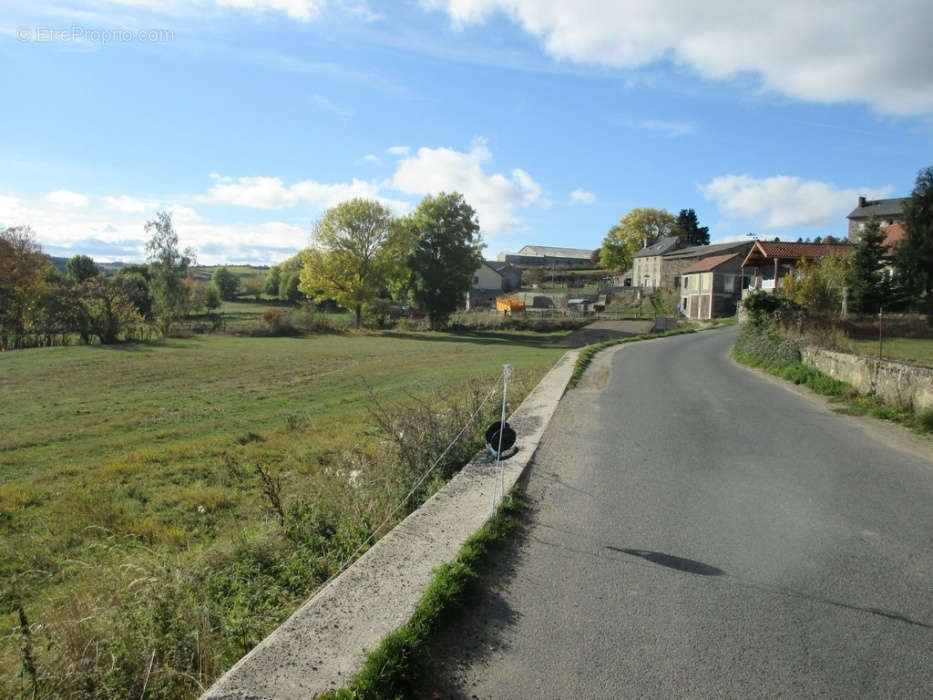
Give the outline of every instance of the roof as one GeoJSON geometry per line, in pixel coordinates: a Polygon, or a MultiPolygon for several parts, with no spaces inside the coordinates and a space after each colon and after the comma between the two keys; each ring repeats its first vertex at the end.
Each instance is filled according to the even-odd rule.
{"type": "Polygon", "coordinates": [[[645,257],[661,255],[677,248],[681,241],[680,237],[662,237],[652,244],[636,252],[632,257],[645,257]]]}
{"type": "Polygon", "coordinates": [[[787,260],[820,258],[830,255],[844,255],[852,251],[852,245],[847,243],[834,244],[816,243],[774,242],[756,241],[743,262],[742,267],[752,266],[765,259],[783,259],[787,260]]]}
{"type": "Polygon", "coordinates": [[[733,250],[736,254],[747,252],[753,245],[753,241],[739,241],[734,242],[697,246],[676,250],[668,253],[664,255],[665,259],[680,259],[697,257],[701,257],[705,258],[717,254],[724,254],[733,250]]]}
{"type": "Polygon", "coordinates": [[[886,237],[884,243],[887,248],[893,248],[901,243],[906,236],[906,229],[904,225],[900,223],[882,227],[881,231],[885,233],[886,237]]]}
{"type": "Polygon", "coordinates": [[[485,260],[484,263],[495,271],[500,273],[504,270],[509,268],[517,270],[519,269],[511,263],[501,261],[485,260]]]}
{"type": "Polygon", "coordinates": [[[711,271],[725,263],[736,259],[740,257],[738,253],[729,254],[704,258],[686,268],[681,274],[698,273],[711,271]]]}
{"type": "Polygon", "coordinates": [[[863,206],[858,206],[846,217],[852,219],[878,217],[876,218],[893,217],[901,217],[904,206],[909,200],[908,196],[903,198],[897,198],[874,200],[866,200],[863,206]]]}
{"type": "Polygon", "coordinates": [[[536,257],[559,257],[587,259],[588,261],[594,249],[578,249],[558,247],[525,245],[515,254],[536,257]]]}

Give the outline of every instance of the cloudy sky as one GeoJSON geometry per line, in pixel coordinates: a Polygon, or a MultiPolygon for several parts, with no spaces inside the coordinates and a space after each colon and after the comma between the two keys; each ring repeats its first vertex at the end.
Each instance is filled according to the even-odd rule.
{"type": "Polygon", "coordinates": [[[785,238],[845,233],[845,217],[860,196],[907,196],[919,169],[933,164],[933,4],[927,0],[706,0],[97,0],[0,0],[0,164],[0,226],[30,224],[45,251],[55,255],[88,254],[99,260],[142,260],[145,223],[160,209],[171,210],[182,245],[196,247],[200,263],[274,263],[305,247],[312,224],[328,207],[355,196],[379,199],[401,215],[428,193],[459,190],[478,213],[489,256],[527,244],[597,248],[609,227],[633,207],[694,208],[716,242],[754,233],[785,238]]]}

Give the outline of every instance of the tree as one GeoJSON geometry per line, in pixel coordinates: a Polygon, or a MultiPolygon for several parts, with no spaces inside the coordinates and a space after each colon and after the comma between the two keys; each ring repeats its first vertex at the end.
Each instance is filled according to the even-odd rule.
{"type": "Polygon", "coordinates": [[[632,210],[610,229],[603,242],[600,253],[600,263],[603,268],[624,271],[630,267],[633,254],[643,248],[672,233],[676,219],[664,209],[644,208],[637,208],[632,210]]]}
{"type": "Polygon", "coordinates": [[[424,197],[414,212],[405,222],[412,237],[412,248],[407,261],[412,274],[412,292],[416,305],[426,312],[432,329],[445,325],[453,311],[462,304],[475,272],[483,263],[482,250],[484,246],[481,241],[475,210],[467,204],[459,193],[443,193],[424,197]]]}
{"type": "Polygon", "coordinates": [[[221,303],[220,294],[214,285],[207,285],[205,304],[207,308],[211,311],[220,307],[221,303]]]}
{"type": "Polygon", "coordinates": [[[890,301],[892,288],[890,276],[886,272],[887,263],[886,258],[885,235],[876,221],[871,220],[865,228],[859,241],[854,247],[847,275],[849,292],[849,303],[853,311],[860,313],[876,313],[890,301]]]}
{"type": "Polygon", "coordinates": [[[279,294],[280,278],[280,267],[277,265],[270,268],[266,276],[264,291],[267,295],[276,296],[279,294]]]}
{"type": "Polygon", "coordinates": [[[92,336],[96,336],[101,344],[112,344],[118,342],[121,333],[127,325],[141,318],[137,309],[127,295],[119,282],[94,275],[75,285],[75,300],[79,333],[87,344],[92,336]]]}
{"type": "Polygon", "coordinates": [[[244,285],[246,293],[257,301],[259,301],[264,291],[266,284],[265,276],[259,275],[254,275],[247,278],[244,285]]]}
{"type": "Polygon", "coordinates": [[[375,300],[393,272],[401,264],[403,251],[395,242],[402,227],[394,226],[392,214],[387,207],[375,201],[357,198],[330,208],[316,224],[312,236],[312,245],[301,253],[302,268],[300,274],[299,290],[315,301],[332,299],[341,305],[354,311],[357,329],[362,325],[362,309],[375,300]]]}
{"type": "Polygon", "coordinates": [[[710,240],[708,227],[700,227],[698,221],[695,211],[692,209],[681,209],[675,221],[673,230],[674,234],[679,236],[691,246],[709,245],[710,240]]]}
{"type": "Polygon", "coordinates": [[[66,279],[71,282],[79,283],[96,276],[100,273],[92,258],[86,255],[75,255],[68,260],[66,264],[66,279]]]}
{"type": "Polygon", "coordinates": [[[299,288],[300,282],[300,274],[297,272],[286,272],[280,276],[280,286],[278,292],[279,299],[293,303],[298,303],[302,299],[303,295],[299,288]]]}
{"type": "Polygon", "coordinates": [[[813,260],[801,260],[796,269],[796,274],[782,278],[782,295],[813,316],[835,316],[840,314],[843,292],[847,282],[848,257],[833,255],[826,255],[821,258],[813,260]]]}
{"type": "Polygon", "coordinates": [[[904,209],[903,220],[906,231],[906,235],[899,245],[895,254],[894,265],[897,272],[898,283],[908,295],[916,299],[922,295],[926,314],[933,312],[933,167],[927,167],[918,173],[914,189],[904,209]]]}
{"type": "Polygon", "coordinates": [[[178,238],[173,228],[170,213],[160,210],[155,219],[146,223],[145,230],[151,237],[146,246],[150,275],[150,290],[153,314],[163,335],[167,334],[174,323],[187,312],[187,291],[183,281],[186,277],[189,266],[194,263],[194,252],[188,248],[183,253],[178,251],[178,238]]]}
{"type": "Polygon", "coordinates": [[[27,226],[8,228],[0,232],[0,347],[18,347],[24,343],[26,334],[41,311],[38,301],[54,270],[49,259],[34,240],[32,230],[27,226]]]}
{"type": "Polygon", "coordinates": [[[214,270],[211,276],[211,284],[215,286],[219,292],[222,300],[229,301],[235,299],[240,289],[240,281],[238,277],[225,266],[214,270]]]}
{"type": "Polygon", "coordinates": [[[114,282],[120,285],[127,297],[137,310],[141,318],[150,319],[152,308],[152,302],[149,291],[150,275],[148,265],[127,265],[120,268],[114,277],[114,282]]]}

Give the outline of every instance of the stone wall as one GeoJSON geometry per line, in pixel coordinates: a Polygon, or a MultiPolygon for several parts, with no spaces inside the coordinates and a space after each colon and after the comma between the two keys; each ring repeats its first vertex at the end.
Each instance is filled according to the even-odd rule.
{"type": "Polygon", "coordinates": [[[806,346],[801,350],[803,362],[834,378],[849,383],[862,393],[872,393],[892,404],[919,412],[933,407],[933,368],[925,367],[867,356],[836,352],[812,346],[806,346]]]}

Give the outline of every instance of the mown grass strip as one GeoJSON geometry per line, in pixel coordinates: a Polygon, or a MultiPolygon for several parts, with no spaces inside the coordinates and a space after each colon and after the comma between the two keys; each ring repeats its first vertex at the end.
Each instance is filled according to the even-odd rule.
{"type": "Polygon", "coordinates": [[[332,700],[364,700],[410,696],[422,676],[422,666],[420,662],[426,655],[424,651],[432,635],[439,627],[440,621],[454,610],[463,600],[469,584],[477,578],[479,569],[490,550],[503,544],[518,525],[517,515],[527,506],[517,489],[513,488],[506,496],[497,511],[482,528],[465,542],[454,562],[442,564],[435,571],[433,579],[409,622],[385,638],[377,648],[369,654],[360,672],[345,688],[323,696],[332,700]]]}
{"type": "Polygon", "coordinates": [[[645,334],[606,341],[588,346],[581,350],[567,387],[569,389],[575,388],[595,355],[602,350],[615,345],[671,336],[698,332],[694,328],[681,328],[659,333],[645,334]]]}

